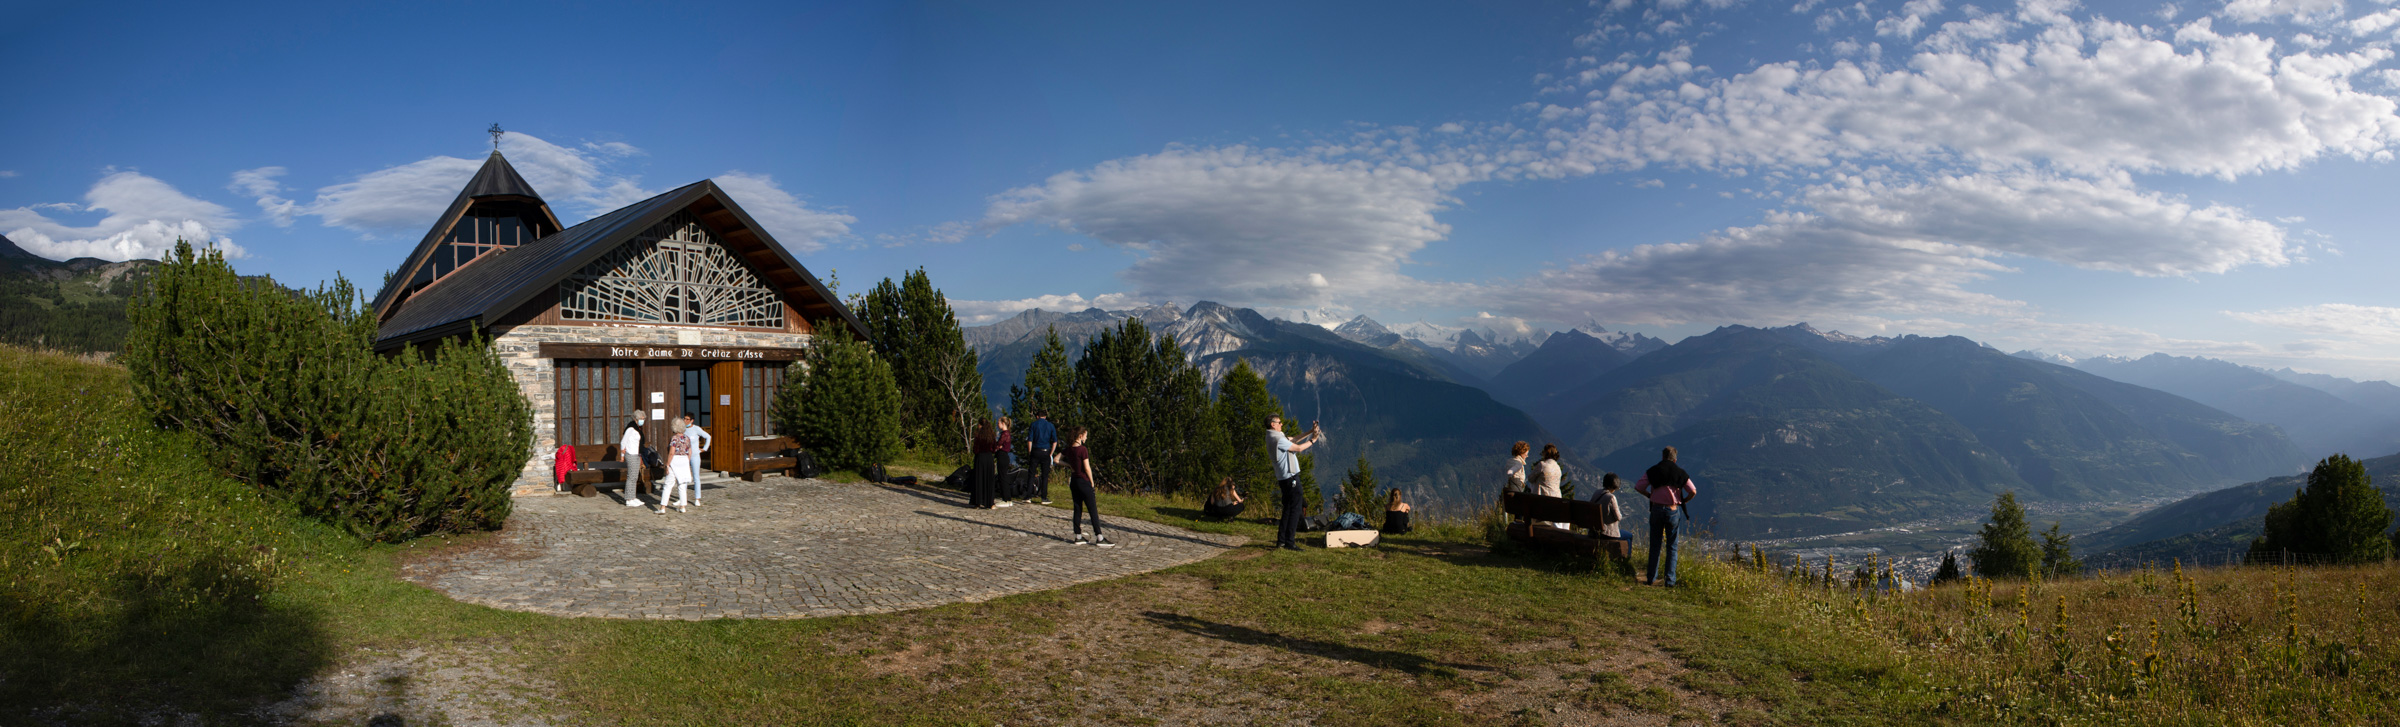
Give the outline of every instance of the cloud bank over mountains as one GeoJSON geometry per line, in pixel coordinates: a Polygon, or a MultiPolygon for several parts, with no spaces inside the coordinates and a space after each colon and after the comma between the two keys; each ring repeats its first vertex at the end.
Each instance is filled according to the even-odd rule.
{"type": "MultiPolygon", "coordinates": [[[[1555,323],[1596,319],[1634,325],[1821,322],[1856,331],[1966,332],[2007,341],[2018,335],[2074,335],[2083,346],[2160,336],[2046,321],[2037,304],[1981,292],[1976,284],[2019,272],[2018,259],[2145,277],[2212,275],[2305,261],[2289,229],[2235,206],[2147,188],[2142,177],[2235,181],[2335,157],[2388,162],[2400,129],[2387,20],[2379,12],[2351,17],[2341,3],[2240,0],[2211,15],[2156,26],[2105,17],[2062,1],[2031,0],[1999,13],[1917,0],[1877,19],[1858,6],[1817,10],[1811,1],[1792,8],[1840,40],[1832,57],[1752,63],[1729,74],[1695,60],[1715,37],[1692,29],[1735,19],[1718,4],[1612,2],[1581,43],[1595,54],[1573,59],[1507,122],[1376,129],[1304,148],[1180,147],[1069,172],[993,197],[984,226],[1053,225],[1138,254],[1121,276],[1136,297],[1395,313],[1425,307],[1478,310],[1555,323]],[[1651,169],[1717,174],[1772,205],[1757,224],[1727,227],[1684,242],[1631,246],[1596,238],[1601,252],[1516,280],[1445,281],[1410,278],[1411,258],[1450,235],[1440,216],[1468,184],[1631,173],[1651,169]]],[[[2202,350],[2257,346],[2186,341],[2202,350]]]]}
{"type": "MultiPolygon", "coordinates": [[[[247,218],[224,206],[185,194],[166,182],[134,171],[110,171],[87,191],[83,204],[53,203],[0,211],[0,232],[34,253],[52,258],[93,257],[114,260],[160,257],[179,239],[212,244],[239,258],[248,253],[225,235],[254,219],[287,228],[303,216],[369,237],[422,235],[483,163],[483,159],[437,156],[373,171],[317,189],[305,203],[285,195],[302,196],[282,183],[291,170],[279,165],[234,171],[226,189],[256,201],[258,215],[247,218]],[[92,225],[78,226],[54,215],[105,211],[108,215],[92,225]]],[[[641,186],[640,177],[618,170],[621,161],[644,154],[639,148],[622,142],[584,143],[570,148],[523,133],[509,132],[501,139],[500,150],[569,225],[665,191],[641,186]]],[[[821,250],[828,241],[849,237],[855,216],[814,207],[781,187],[772,176],[733,170],[713,178],[780,241],[797,252],[821,250]]]]}

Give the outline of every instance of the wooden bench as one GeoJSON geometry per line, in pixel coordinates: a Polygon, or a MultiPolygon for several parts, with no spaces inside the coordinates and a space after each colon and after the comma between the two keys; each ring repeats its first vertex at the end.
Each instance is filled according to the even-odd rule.
{"type": "Polygon", "coordinates": [[[742,442],[742,455],[739,474],[745,481],[757,482],[767,473],[793,475],[798,462],[794,452],[799,448],[795,442],[785,435],[759,438],[745,438],[742,442]]]}
{"type": "MultiPolygon", "coordinates": [[[[1601,525],[1601,507],[1597,503],[1524,493],[1503,493],[1502,508],[1511,518],[1507,535],[1518,543],[1540,548],[1559,550],[1597,557],[1603,550],[1618,558],[1630,558],[1630,542],[1625,540],[1604,539],[1587,536],[1577,532],[1587,528],[1596,531],[1601,525]],[[1569,524],[1576,530],[1563,530],[1547,526],[1533,527],[1535,521],[1569,524]]],[[[1619,522],[1620,530],[1626,525],[1619,522]]]]}
{"type": "MultiPolygon", "coordinates": [[[[637,468],[600,468],[593,466],[600,461],[613,462],[617,460],[619,447],[613,444],[603,445],[573,445],[578,469],[568,472],[564,484],[570,488],[576,485],[626,481],[627,474],[637,468]]],[[[649,479],[647,468],[640,468],[635,486],[641,490],[646,490],[649,479]]]]}

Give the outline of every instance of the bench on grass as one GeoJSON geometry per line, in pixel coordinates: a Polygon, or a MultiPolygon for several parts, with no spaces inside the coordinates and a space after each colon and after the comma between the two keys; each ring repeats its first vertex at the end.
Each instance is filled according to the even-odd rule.
{"type": "Polygon", "coordinates": [[[738,474],[746,481],[757,482],[766,474],[782,474],[788,476],[801,476],[794,470],[802,468],[797,443],[785,436],[745,438],[742,442],[742,457],[738,474]]]}
{"type": "MultiPolygon", "coordinates": [[[[600,445],[572,445],[578,469],[567,472],[564,484],[569,488],[583,484],[597,484],[611,482],[625,482],[630,468],[624,467],[618,456],[619,446],[612,444],[600,445]],[[611,466],[602,467],[603,463],[611,466]]],[[[644,467],[635,480],[635,487],[642,487],[650,480],[644,467]]]]}
{"type": "Polygon", "coordinates": [[[1618,558],[1631,558],[1629,541],[1596,538],[1580,534],[1585,528],[1595,531],[1601,526],[1601,507],[1596,503],[1525,493],[1503,493],[1502,507],[1511,519],[1506,532],[1513,541],[1533,547],[1564,551],[1596,557],[1604,551],[1618,558]],[[1536,521],[1567,524],[1576,529],[1564,530],[1546,526],[1534,527],[1536,521]]]}

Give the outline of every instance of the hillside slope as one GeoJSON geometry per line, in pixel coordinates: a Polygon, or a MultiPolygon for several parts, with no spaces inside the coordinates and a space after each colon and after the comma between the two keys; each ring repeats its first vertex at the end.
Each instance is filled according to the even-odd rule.
{"type": "MultiPolygon", "coordinates": [[[[2167,553],[2167,559],[2182,554],[2220,556],[2226,548],[2243,545],[2263,532],[2263,516],[2271,506],[2291,499],[2306,482],[2306,473],[2264,479],[2205,493],[2152,509],[2113,527],[2077,538],[2076,545],[2112,562],[2137,560],[2167,553]]],[[[2371,480],[2382,491],[2387,504],[2400,512],[2400,453],[2361,461],[2371,480]]]]}
{"type": "Polygon", "coordinates": [[[1793,536],[1861,529],[1918,517],[1957,512],[2024,484],[2003,457],[1946,414],[1857,377],[1819,354],[1790,343],[1772,331],[1729,326],[1660,350],[1601,376],[1594,384],[1611,388],[1577,414],[1572,442],[1581,451],[1599,451],[1602,468],[1632,476],[1656,461],[1661,446],[1676,446],[1686,467],[1710,489],[1693,503],[1694,515],[1716,521],[1716,532],[1727,537],[1793,536]]]}
{"type": "Polygon", "coordinates": [[[2255,422],[2277,425],[2311,458],[2342,452],[2356,456],[2400,450],[2400,421],[2327,392],[2277,378],[2262,371],[2214,359],[2153,354],[2139,359],[2104,357],[2081,359],[2073,367],[2110,379],[2171,393],[2255,422]]]}
{"type": "Polygon", "coordinates": [[[120,350],[127,330],[124,308],[127,298],[137,292],[157,262],[149,260],[110,262],[88,257],[59,262],[29,254],[0,236],[0,342],[82,352],[120,350]]]}

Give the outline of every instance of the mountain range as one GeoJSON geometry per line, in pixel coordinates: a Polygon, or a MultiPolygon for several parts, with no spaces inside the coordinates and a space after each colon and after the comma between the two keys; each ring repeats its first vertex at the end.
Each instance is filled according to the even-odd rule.
{"type": "Polygon", "coordinates": [[[1720,482],[1719,495],[1694,501],[1694,512],[1717,518],[1717,533],[1731,537],[1784,537],[1854,529],[1972,509],[2008,489],[2038,500],[2079,501],[2180,493],[2294,470],[2306,458],[2281,432],[2175,396],[2000,352],[1960,337],[1861,338],[1801,325],[1775,329],[1729,326],[1629,360],[1613,349],[1561,334],[1499,376],[1492,389],[1606,470],[1631,473],[1647,467],[1666,444],[1683,450],[1687,469],[1720,482]]]}
{"type": "Polygon", "coordinates": [[[89,258],[54,261],[26,251],[0,235],[0,341],[76,351],[120,351],[127,328],[123,305],[158,262],[140,259],[118,262],[89,258]]]}
{"type": "Polygon", "coordinates": [[[1408,340],[1392,341],[1370,336],[1384,347],[1361,343],[1320,326],[1266,318],[1256,312],[1204,301],[1183,310],[1164,305],[1115,312],[1092,309],[1071,314],[1032,310],[994,324],[963,329],[969,344],[978,350],[988,396],[998,397],[1022,380],[1022,373],[1053,328],[1061,335],[1073,360],[1093,334],[1137,317],[1156,335],[1172,336],[1187,357],[1215,383],[1245,359],[1295,418],[1322,422],[1329,436],[1318,450],[1316,477],[1321,484],[1332,484],[1361,455],[1373,462],[1380,483],[1407,488],[1411,498],[1434,507],[1480,505],[1497,486],[1509,444],[1519,440],[1542,442],[1552,437],[1522,412],[1493,400],[1456,366],[1408,340]]]}
{"type": "MultiPolygon", "coordinates": [[[[1594,326],[1506,338],[1472,329],[1413,324],[1394,329],[1362,316],[1331,326],[1268,319],[1252,311],[1203,302],[1186,309],[1163,305],[1122,311],[1028,312],[967,333],[982,354],[988,392],[1016,383],[1047,328],[1056,326],[1075,354],[1088,336],[1131,316],[1176,339],[1195,363],[1217,376],[1247,358],[1297,416],[1324,420],[1338,443],[1321,461],[1343,462],[1364,453],[1386,477],[1469,502],[1485,497],[1508,441],[1556,442],[1566,451],[1571,480],[1588,484],[1600,472],[1639,473],[1670,444],[1711,491],[1692,504],[1722,537],[1795,538],[1975,512],[2004,490],[2034,501],[2087,502],[2179,495],[2292,475],[2330,441],[2374,442],[2379,406],[2400,404],[2400,387],[2292,372],[2267,372],[2202,358],[2076,359],[2027,352],[2011,355],[1961,337],[1860,337],[1798,325],[1776,328],[1729,326],[1675,343],[1594,326]],[[2312,421],[2293,413],[2311,408],[2349,418],[2312,421]]],[[[2111,545],[2172,529],[2152,525],[2094,541],[2111,545]]]]}
{"type": "Polygon", "coordinates": [[[2137,359],[2107,356],[2079,359],[2071,364],[2074,368],[2108,378],[2175,394],[2243,418],[2280,427],[2308,456],[2319,457],[2340,452],[2363,457],[2400,450],[2400,403],[2387,394],[2400,394],[2400,389],[2379,381],[2370,386],[2328,376],[2297,374],[2281,377],[2263,370],[2215,359],[2154,354],[2137,359]],[[2347,391],[2375,404],[2363,404],[2327,390],[2348,381],[2347,391]],[[2294,378],[2326,384],[2313,387],[2294,378]]]}

